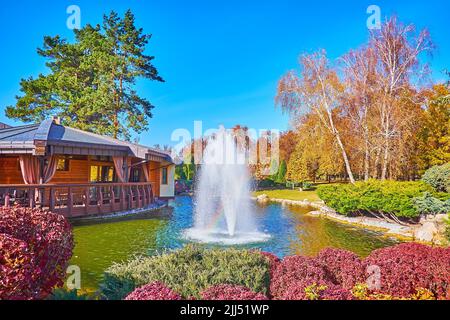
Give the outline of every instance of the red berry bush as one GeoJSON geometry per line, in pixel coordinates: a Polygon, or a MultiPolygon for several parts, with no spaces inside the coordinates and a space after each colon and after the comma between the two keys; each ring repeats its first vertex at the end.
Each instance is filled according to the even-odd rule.
{"type": "Polygon", "coordinates": [[[364,262],[369,266],[373,265],[379,267],[381,277],[379,293],[386,294],[396,297],[405,298],[415,294],[418,288],[427,289],[433,293],[436,298],[441,299],[450,298],[450,248],[433,248],[425,245],[414,243],[405,243],[396,246],[375,250],[371,254],[364,262]]]}
{"type": "Polygon", "coordinates": [[[159,282],[155,282],[150,284],[140,287],[136,289],[125,298],[125,300],[182,300],[182,297],[177,293],[172,290],[163,284],[159,282]]]}
{"type": "Polygon", "coordinates": [[[256,293],[252,291],[248,288],[244,286],[223,284],[221,285],[212,286],[201,293],[201,298],[204,300],[269,300],[266,296],[260,293],[256,293]]]}
{"type": "Polygon", "coordinates": [[[61,215],[36,209],[18,207],[6,208],[1,206],[0,211],[0,300],[9,300],[42,299],[49,295],[54,287],[62,285],[66,269],[73,250],[73,239],[71,227],[67,220],[61,215]]]}

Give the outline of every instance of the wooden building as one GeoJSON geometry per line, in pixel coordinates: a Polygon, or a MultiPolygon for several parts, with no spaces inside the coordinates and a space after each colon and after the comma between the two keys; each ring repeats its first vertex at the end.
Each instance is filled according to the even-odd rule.
{"type": "Polygon", "coordinates": [[[10,206],[16,204],[24,206],[40,207],[61,213],[68,217],[74,217],[112,213],[147,207],[157,200],[174,197],[174,175],[175,167],[169,153],[160,150],[91,133],[60,125],[57,120],[47,120],[38,124],[12,127],[4,125],[0,130],[0,205],[10,206]]]}

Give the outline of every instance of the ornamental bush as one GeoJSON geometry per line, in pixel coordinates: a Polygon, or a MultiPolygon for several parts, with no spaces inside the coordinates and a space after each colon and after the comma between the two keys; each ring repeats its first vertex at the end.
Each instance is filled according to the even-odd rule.
{"type": "Polygon", "coordinates": [[[350,290],[358,283],[364,282],[366,277],[365,266],[359,257],[355,254],[347,250],[331,248],[328,248],[321,251],[316,258],[319,263],[327,274],[327,277],[333,284],[338,285],[345,289],[350,290]]]}
{"type": "Polygon", "coordinates": [[[182,300],[181,296],[163,284],[159,282],[155,282],[138,288],[136,289],[125,298],[125,300],[182,300]]]}
{"type": "Polygon", "coordinates": [[[367,182],[357,182],[356,184],[322,185],[318,187],[318,195],[326,204],[341,214],[348,215],[359,213],[379,213],[392,214],[398,217],[405,218],[415,218],[419,217],[420,213],[414,205],[413,200],[415,198],[423,196],[424,192],[428,192],[434,195],[434,190],[429,186],[423,182],[408,182],[386,181],[371,180],[367,182]]]}
{"type": "Polygon", "coordinates": [[[450,192],[450,163],[439,166],[435,166],[427,170],[423,176],[421,180],[433,187],[436,191],[441,192],[450,192]]]}
{"type": "Polygon", "coordinates": [[[257,293],[267,294],[269,283],[269,260],[257,252],[233,249],[224,250],[216,249],[206,249],[192,245],[188,245],[182,249],[172,252],[150,257],[139,257],[125,263],[115,264],[106,271],[104,281],[100,287],[102,294],[109,299],[122,299],[137,287],[158,281],[164,284],[185,298],[192,297],[199,299],[202,291],[212,286],[221,284],[242,285],[257,293]]]}
{"type": "Polygon", "coordinates": [[[390,295],[394,297],[407,298],[417,293],[418,288],[429,290],[437,299],[446,299],[450,298],[450,248],[435,248],[420,244],[414,243],[405,243],[392,247],[384,248],[373,251],[364,261],[369,266],[378,266],[381,275],[380,284],[381,286],[377,293],[390,295]]]}
{"type": "Polygon", "coordinates": [[[334,297],[337,299],[346,299],[352,296],[350,291],[357,283],[365,281],[365,266],[358,256],[346,250],[329,248],[323,250],[314,258],[298,256],[287,257],[280,262],[272,275],[271,281],[270,292],[275,299],[292,300],[307,300],[330,299],[334,297]]]}
{"type": "Polygon", "coordinates": [[[245,286],[235,285],[221,284],[223,285],[216,285],[209,288],[205,290],[201,293],[201,299],[204,300],[268,300],[268,297],[260,293],[254,292],[245,286]]]}
{"type": "Polygon", "coordinates": [[[0,206],[0,300],[9,300],[42,299],[48,296],[54,287],[62,285],[69,259],[71,258],[73,247],[73,239],[71,227],[67,220],[61,215],[37,209],[17,207],[8,208],[0,206]]]}
{"type": "Polygon", "coordinates": [[[415,208],[419,213],[424,214],[442,214],[450,212],[450,198],[444,201],[434,197],[430,192],[426,192],[420,197],[413,198],[413,204],[415,208]]]}
{"type": "Polygon", "coordinates": [[[274,299],[287,300],[292,299],[294,295],[299,294],[298,292],[302,291],[307,287],[315,283],[316,284],[324,285],[331,283],[329,280],[325,271],[317,260],[313,258],[300,256],[290,256],[284,258],[278,265],[272,277],[270,287],[270,292],[274,299]],[[294,294],[289,290],[296,290],[294,294]],[[296,289],[292,288],[294,285],[296,289]]]}

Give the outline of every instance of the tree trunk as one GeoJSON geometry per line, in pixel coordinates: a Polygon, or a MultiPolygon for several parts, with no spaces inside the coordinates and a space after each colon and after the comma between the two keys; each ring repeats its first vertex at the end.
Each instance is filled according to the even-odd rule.
{"type": "Polygon", "coordinates": [[[351,169],[348,157],[343,144],[338,133],[336,131],[335,133],[336,139],[340,148],[341,148],[342,154],[344,161],[347,174],[351,183],[354,184],[355,184],[355,180],[352,172],[351,169]]]}
{"type": "Polygon", "coordinates": [[[370,173],[369,174],[370,168],[369,169],[370,164],[370,156],[369,143],[368,138],[366,133],[365,135],[365,148],[364,167],[364,181],[368,181],[370,173]]]}
{"type": "Polygon", "coordinates": [[[390,138],[386,137],[384,151],[383,162],[382,167],[381,180],[386,180],[387,174],[388,165],[389,159],[389,139],[390,138]]]}
{"type": "Polygon", "coordinates": [[[120,109],[121,98],[123,91],[123,80],[121,76],[120,79],[120,88],[118,93],[117,94],[117,102],[114,117],[114,138],[116,139],[118,138],[119,128],[119,123],[118,116],[120,109]]]}

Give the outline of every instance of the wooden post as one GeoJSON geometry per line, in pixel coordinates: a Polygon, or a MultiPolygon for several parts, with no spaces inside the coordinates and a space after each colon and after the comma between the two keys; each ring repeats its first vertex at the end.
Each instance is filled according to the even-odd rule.
{"type": "Polygon", "coordinates": [[[127,188],[128,190],[128,209],[131,209],[132,208],[133,198],[133,191],[131,186],[129,184],[127,188]]]}
{"type": "Polygon", "coordinates": [[[87,215],[89,214],[90,198],[89,190],[89,186],[86,186],[84,192],[85,190],[85,214],[87,215]]]}
{"type": "Polygon", "coordinates": [[[124,185],[122,185],[124,184],[120,185],[120,204],[121,210],[125,210],[126,205],[125,202],[126,202],[125,189],[124,185]]]}
{"type": "Polygon", "coordinates": [[[55,193],[54,188],[51,187],[49,191],[50,195],[49,193],[49,209],[50,211],[54,211],[55,207],[55,193]]]}
{"type": "Polygon", "coordinates": [[[113,186],[109,186],[110,190],[111,200],[110,199],[111,210],[112,212],[115,211],[115,195],[114,188],[113,186]]]}
{"type": "Polygon", "coordinates": [[[6,193],[5,198],[5,207],[9,208],[10,206],[10,197],[9,193],[6,193]]]}
{"type": "Polygon", "coordinates": [[[71,217],[72,217],[73,203],[73,192],[72,187],[68,187],[68,200],[67,198],[68,216],[71,217]]]}
{"type": "Polygon", "coordinates": [[[30,208],[34,208],[35,206],[35,190],[34,188],[30,188],[28,189],[29,201],[29,206],[30,208]]]}
{"type": "Polygon", "coordinates": [[[138,208],[142,207],[141,197],[140,186],[138,185],[136,185],[137,196],[136,201],[136,205],[138,208]]]}
{"type": "Polygon", "coordinates": [[[98,190],[98,204],[100,213],[103,213],[103,196],[102,187],[98,187],[97,192],[98,190]]]}

